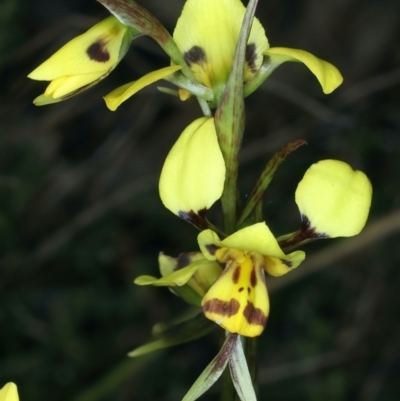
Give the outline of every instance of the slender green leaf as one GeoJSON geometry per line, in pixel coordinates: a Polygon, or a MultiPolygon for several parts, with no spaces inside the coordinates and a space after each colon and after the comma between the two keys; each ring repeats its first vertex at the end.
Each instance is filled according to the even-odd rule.
{"type": "Polygon", "coordinates": [[[162,24],[146,9],[134,1],[132,0],[97,0],[106,8],[118,19],[125,25],[135,28],[143,34],[150,36],[156,40],[160,45],[166,43],[171,40],[171,36],[162,24]]]}
{"type": "Polygon", "coordinates": [[[225,369],[229,359],[236,340],[239,336],[236,334],[230,334],[225,341],[219,353],[201,374],[192,386],[188,392],[182,400],[183,401],[194,401],[207,391],[218,379],[221,375],[225,369]]]}
{"type": "Polygon", "coordinates": [[[246,359],[243,349],[241,340],[238,335],[235,340],[231,355],[229,361],[229,366],[233,383],[237,393],[241,401],[257,401],[252,381],[246,359]]]}
{"type": "Polygon", "coordinates": [[[192,74],[184,60],[174,41],[169,33],[159,20],[152,15],[149,11],[134,1],[132,0],[96,0],[99,2],[112,14],[125,25],[135,28],[143,34],[152,37],[164,50],[176,64],[182,66],[182,71],[188,78],[193,78],[192,74]]]}
{"type": "Polygon", "coordinates": [[[180,323],[158,331],[160,338],[154,341],[139,347],[129,353],[128,356],[132,357],[136,357],[162,349],[181,344],[192,341],[207,334],[216,327],[215,323],[207,320],[201,312],[200,314],[190,319],[180,323]]]}
{"type": "Polygon", "coordinates": [[[265,191],[269,185],[273,178],[275,173],[281,164],[289,154],[298,148],[307,143],[303,140],[296,140],[290,142],[284,146],[277,152],[274,155],[269,161],[265,167],[254,188],[250,195],[242,213],[238,221],[238,225],[242,224],[246,220],[256,207],[261,201],[265,191]]]}

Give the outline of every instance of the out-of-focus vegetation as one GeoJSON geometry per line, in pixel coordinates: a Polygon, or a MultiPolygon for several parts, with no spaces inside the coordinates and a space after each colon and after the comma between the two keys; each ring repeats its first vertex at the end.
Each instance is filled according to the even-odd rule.
{"type": "MultiPolygon", "coordinates": [[[[132,361],[125,353],[148,340],[153,323],[168,321],[186,311],[184,304],[165,289],[137,288],[131,282],[138,274],[157,274],[157,254],[160,250],[172,255],[196,249],[196,231],[162,207],[157,191],[157,180],[164,158],[181,131],[201,113],[195,102],[183,103],[157,91],[154,86],[141,92],[113,113],[108,111],[101,97],[117,86],[165,64],[168,59],[150,38],[138,38],[118,68],[103,82],[79,96],[58,104],[37,109],[30,101],[45,89],[45,83],[29,81],[25,75],[67,41],[108,15],[96,1],[6,0],[1,8],[0,33],[0,384],[12,380],[18,384],[22,401],[178,400],[217,352],[217,335],[132,361]]],[[[283,65],[247,103],[247,127],[242,155],[241,190],[248,193],[270,155],[289,140],[301,138],[309,142],[285,160],[268,191],[265,203],[265,218],[277,235],[296,230],[300,220],[292,197],[297,184],[308,165],[322,158],[338,158],[367,173],[375,188],[370,220],[363,234],[353,239],[328,241],[303,247],[309,256],[306,263],[285,278],[270,280],[272,310],[267,329],[259,342],[260,400],[325,401],[397,401],[400,397],[400,301],[399,242],[400,220],[400,62],[398,17],[400,10],[398,0],[260,0],[257,15],[266,28],[271,45],[303,48],[335,64],[343,72],[345,83],[330,96],[323,95],[313,76],[301,65],[283,65]]],[[[142,2],[172,31],[184,0],[148,1],[142,2]]],[[[217,399],[218,389],[214,388],[203,399],[217,399]]]]}

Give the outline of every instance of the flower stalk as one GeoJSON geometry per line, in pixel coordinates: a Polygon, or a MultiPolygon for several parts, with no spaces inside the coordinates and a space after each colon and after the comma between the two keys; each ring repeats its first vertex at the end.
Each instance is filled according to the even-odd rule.
{"type": "Polygon", "coordinates": [[[224,157],[226,168],[226,175],[223,194],[221,200],[225,230],[228,235],[235,231],[237,214],[237,182],[239,165],[238,160],[239,152],[241,147],[245,124],[245,112],[243,91],[244,71],[247,41],[249,37],[258,0],[250,0],[244,18],[234,58],[232,69],[230,73],[229,79],[215,115],[215,121],[218,138],[222,153],[224,157]]]}

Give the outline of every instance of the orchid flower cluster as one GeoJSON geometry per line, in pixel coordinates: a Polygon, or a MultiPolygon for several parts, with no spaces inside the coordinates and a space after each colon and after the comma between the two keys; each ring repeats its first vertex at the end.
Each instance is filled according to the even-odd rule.
{"type": "MultiPolygon", "coordinates": [[[[130,355],[135,356],[199,337],[214,328],[221,327],[225,339],[220,352],[199,377],[184,398],[185,401],[197,399],[218,379],[228,364],[232,381],[240,400],[256,400],[243,344],[261,335],[266,326],[270,307],[265,278],[266,274],[277,277],[284,275],[296,268],[305,260],[306,253],[296,248],[316,239],[355,236],[363,229],[368,216],[372,193],[371,185],[365,174],[338,160],[323,160],[314,164],[306,171],[295,192],[295,201],[299,210],[299,230],[276,238],[262,217],[262,198],[277,169],[287,155],[306,142],[299,140],[290,142],[276,153],[268,163],[243,207],[239,208],[237,190],[238,158],[245,126],[245,111],[244,98],[259,88],[278,66],[286,62],[301,62],[315,75],[324,93],[329,94],[342,83],[342,76],[335,66],[303,50],[280,47],[270,47],[263,26],[254,16],[258,0],[250,0],[247,10],[240,0],[187,0],[172,36],[155,17],[133,0],[98,0],[112,15],[69,42],[28,75],[30,79],[51,81],[44,93],[34,100],[35,105],[46,105],[70,98],[98,83],[114,70],[127,52],[133,40],[142,35],[151,36],[170,57],[170,63],[163,68],[149,73],[112,91],[104,97],[107,107],[113,111],[144,87],[162,79],[176,86],[177,90],[161,88],[163,92],[176,95],[182,100],[197,99],[203,115],[184,129],[166,158],[159,180],[160,199],[167,209],[199,230],[198,239],[199,250],[181,254],[177,259],[161,253],[158,258],[161,278],[146,275],[135,279],[137,285],[165,286],[197,309],[198,315],[170,329],[156,329],[156,340],[134,350],[130,355]],[[222,203],[223,227],[219,228],[207,219],[207,212],[218,200],[222,203]]],[[[4,395],[4,388],[0,394],[0,400],[17,400],[4,395]]]]}

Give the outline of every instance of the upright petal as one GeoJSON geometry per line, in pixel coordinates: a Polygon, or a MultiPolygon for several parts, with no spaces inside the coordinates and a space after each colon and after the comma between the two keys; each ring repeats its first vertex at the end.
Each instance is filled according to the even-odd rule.
{"type": "Polygon", "coordinates": [[[98,72],[105,72],[117,64],[120,58],[120,54],[125,36],[129,28],[122,24],[114,17],[110,16],[97,24],[84,33],[71,40],[27,76],[35,80],[44,80],[49,81],[60,77],[98,72]]]}
{"type": "Polygon", "coordinates": [[[267,50],[264,54],[270,58],[270,62],[272,63],[274,68],[283,63],[288,61],[295,62],[300,62],[306,65],[316,77],[321,85],[324,93],[329,94],[343,83],[343,78],[338,69],[328,62],[316,57],[310,53],[303,50],[280,47],[274,47],[267,50]]]}
{"type": "Polygon", "coordinates": [[[210,208],[215,201],[219,199],[222,194],[225,176],[225,165],[218,142],[213,118],[202,117],[196,120],[186,128],[172,148],[167,157],[162,170],[159,185],[160,196],[164,206],[177,215],[181,216],[193,213],[196,214],[210,208]]]}
{"type": "Polygon", "coordinates": [[[256,252],[266,256],[271,256],[279,258],[285,258],[285,255],[279,246],[274,236],[266,224],[263,222],[261,223],[257,223],[239,230],[222,241],[222,244],[227,247],[242,249],[251,252],[256,252]]]}
{"type": "Polygon", "coordinates": [[[353,169],[346,163],[336,160],[323,160],[313,165],[308,169],[296,190],[295,198],[304,222],[318,234],[333,237],[346,237],[353,236],[359,233],[365,225],[369,212],[372,195],[372,187],[370,181],[364,173],[353,169]]]}
{"type": "MultiPolygon", "coordinates": [[[[226,84],[229,76],[244,14],[246,9],[240,0],[187,0],[177,24],[173,36],[176,43],[198,82],[206,86],[213,88],[226,84]]],[[[253,25],[249,39],[246,57],[245,81],[249,80],[258,70],[263,60],[263,54],[269,47],[263,27],[258,20],[254,19],[253,25]]]]}

